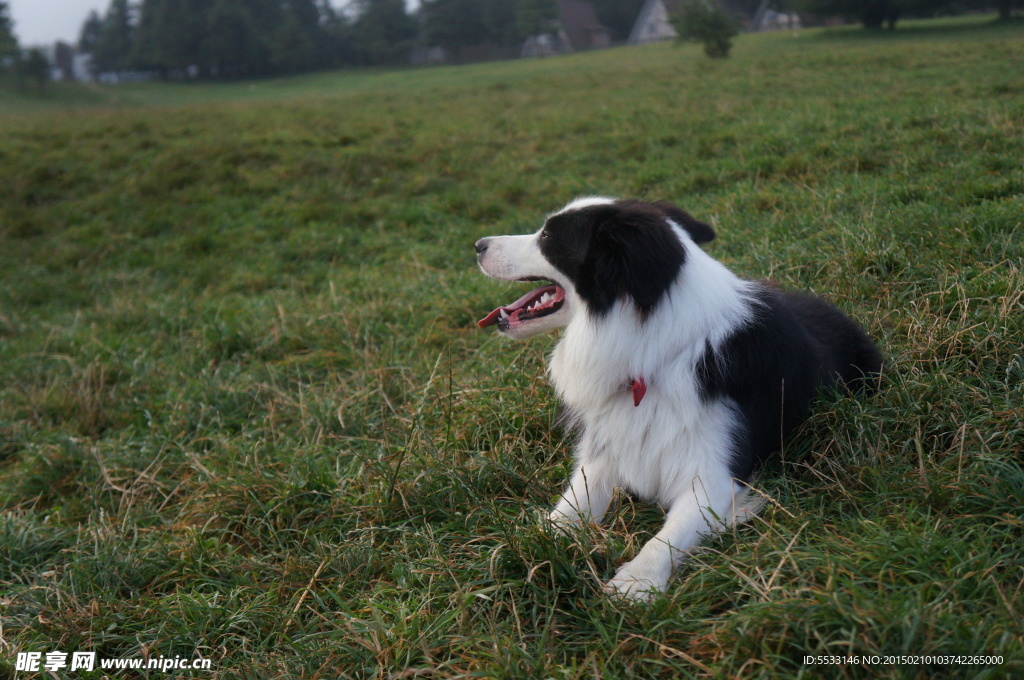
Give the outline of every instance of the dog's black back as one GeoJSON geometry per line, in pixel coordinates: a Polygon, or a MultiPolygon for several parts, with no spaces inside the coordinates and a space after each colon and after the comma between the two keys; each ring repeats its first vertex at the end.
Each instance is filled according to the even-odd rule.
{"type": "Polygon", "coordinates": [[[717,352],[708,347],[697,370],[704,398],[727,398],[737,404],[746,428],[734,434],[735,450],[730,472],[735,478],[747,481],[768,455],[780,449],[786,435],[804,419],[819,390],[831,388],[853,391],[870,390],[882,369],[882,357],[874,343],[860,327],[840,310],[818,297],[765,288],[758,294],[755,319],[728,338],[717,352]]]}

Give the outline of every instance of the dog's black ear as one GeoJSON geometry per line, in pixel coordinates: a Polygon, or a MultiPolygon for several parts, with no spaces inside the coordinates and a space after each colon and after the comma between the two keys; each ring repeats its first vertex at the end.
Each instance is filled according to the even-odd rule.
{"type": "Polygon", "coordinates": [[[659,201],[652,204],[688,233],[695,243],[702,244],[712,241],[716,235],[711,226],[696,219],[670,202],[664,201],[659,201]]]}
{"type": "Polygon", "coordinates": [[[593,312],[600,314],[608,310],[621,296],[630,296],[643,316],[649,313],[674,282],[685,259],[685,248],[665,221],[661,214],[641,204],[621,204],[602,214],[595,235],[581,268],[578,291],[593,312]]]}

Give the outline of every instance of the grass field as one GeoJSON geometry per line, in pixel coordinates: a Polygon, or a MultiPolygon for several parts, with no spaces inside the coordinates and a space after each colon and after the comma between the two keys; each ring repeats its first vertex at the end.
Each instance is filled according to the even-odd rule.
{"type": "MultiPolygon", "coordinates": [[[[255,84],[184,86],[149,84],[97,91],[57,88],[42,96],[0,92],[0,677],[13,676],[16,651],[96,651],[103,658],[208,657],[213,671],[180,671],[177,677],[532,678],[1022,677],[1024,661],[1024,26],[972,21],[909,24],[892,35],[842,31],[740,37],[729,61],[707,61],[698,46],[626,48],[550,60],[383,73],[329,74],[255,84]],[[533,230],[546,212],[585,192],[673,200],[719,229],[710,251],[737,272],[826,295],[861,321],[882,344],[890,370],[883,390],[867,400],[826,400],[757,484],[773,500],[760,518],[717,539],[677,574],[664,598],[642,607],[607,599],[598,587],[659,526],[659,510],[622,498],[609,525],[577,541],[548,534],[537,518],[556,497],[568,470],[569,442],[552,427],[558,410],[543,373],[554,339],[508,344],[473,324],[512,291],[477,272],[471,243],[482,235],[533,230]],[[804,665],[804,655],[924,654],[1002,655],[1003,665],[804,665]]],[[[63,669],[56,677],[102,677],[63,669]]]]}

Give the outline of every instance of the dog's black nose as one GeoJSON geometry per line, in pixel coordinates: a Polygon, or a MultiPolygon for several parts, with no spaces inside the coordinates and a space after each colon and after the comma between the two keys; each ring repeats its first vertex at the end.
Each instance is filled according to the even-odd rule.
{"type": "Polygon", "coordinates": [[[475,246],[476,251],[478,255],[483,254],[487,250],[489,243],[489,238],[483,238],[476,241],[475,246]]]}

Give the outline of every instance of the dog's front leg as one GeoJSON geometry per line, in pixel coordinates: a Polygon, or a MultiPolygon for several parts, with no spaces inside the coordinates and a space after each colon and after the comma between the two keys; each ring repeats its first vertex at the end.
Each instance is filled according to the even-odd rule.
{"type": "Polygon", "coordinates": [[[606,592],[635,600],[647,600],[666,589],[674,567],[687,556],[688,551],[699,544],[701,534],[714,532],[721,527],[721,519],[729,516],[733,495],[733,484],[728,478],[705,485],[699,478],[692,481],[692,489],[683,494],[669,509],[664,526],[641,550],[634,559],[620,567],[613,578],[604,587],[606,592]]]}
{"type": "Polygon", "coordinates": [[[577,463],[568,487],[551,513],[550,520],[563,531],[586,522],[600,523],[611,501],[614,489],[605,466],[599,463],[590,463],[584,464],[577,463]]]}

